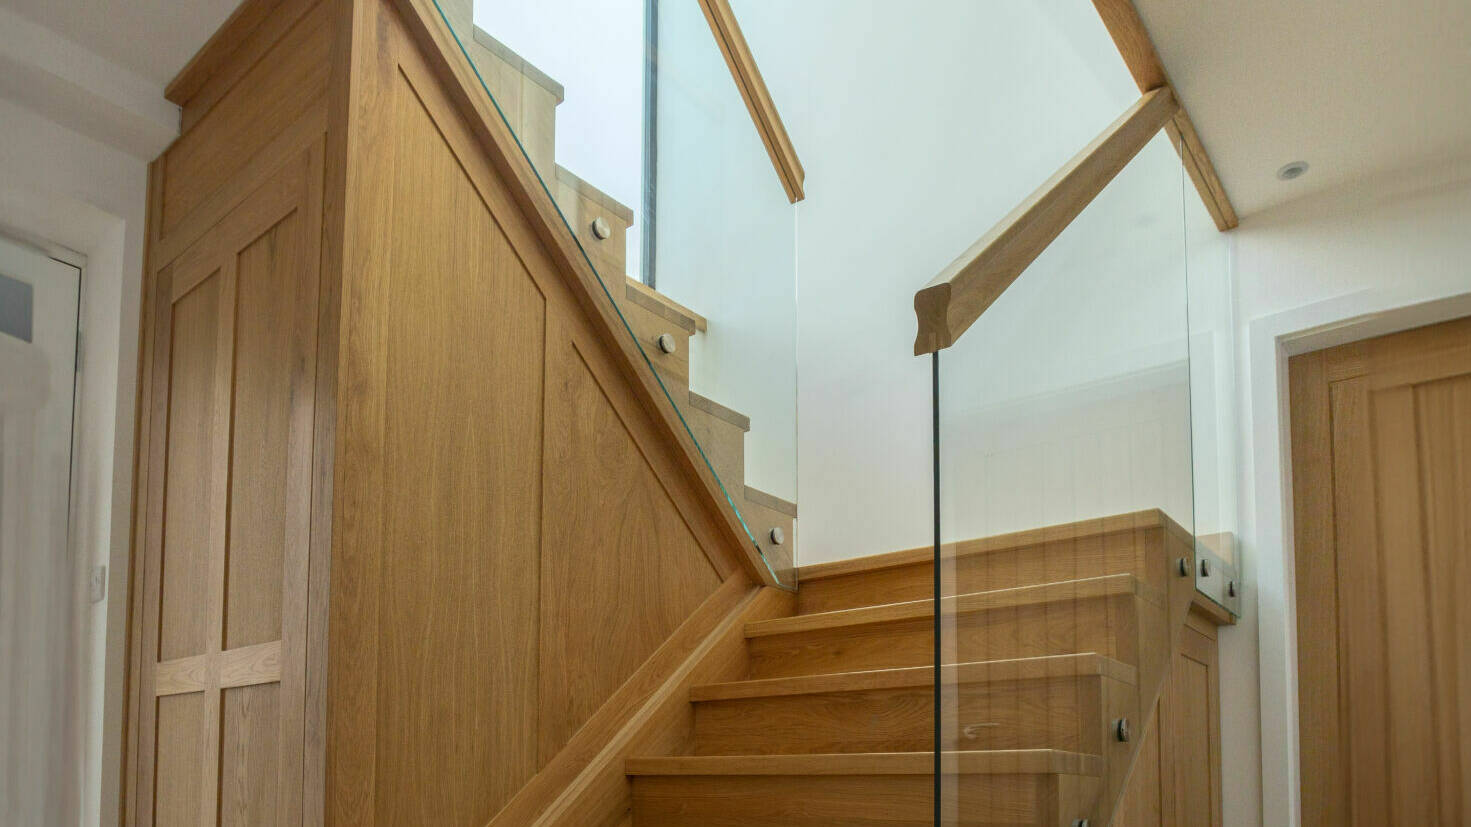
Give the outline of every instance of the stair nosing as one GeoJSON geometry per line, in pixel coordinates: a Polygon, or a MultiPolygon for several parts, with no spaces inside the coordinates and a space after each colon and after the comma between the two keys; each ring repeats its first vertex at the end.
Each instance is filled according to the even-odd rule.
{"type": "MultiPolygon", "coordinates": [[[[1121,573],[1110,575],[976,592],[944,598],[948,610],[958,613],[968,613],[993,609],[1077,599],[1133,594],[1139,595],[1153,603],[1161,603],[1163,598],[1134,574],[1121,573]]],[[[924,599],[750,622],[744,628],[745,637],[752,638],[828,629],[859,626],[929,617],[934,615],[934,599],[924,599]]]]}
{"type": "Polygon", "coordinates": [[[631,276],[625,276],[624,299],[631,301],[663,319],[675,324],[692,336],[707,329],[708,323],[704,317],[683,305],[656,291],[631,276]]]}
{"type": "Polygon", "coordinates": [[[744,432],[750,432],[750,421],[749,417],[691,390],[689,396],[691,406],[735,426],[744,432]]]}
{"type": "MultiPolygon", "coordinates": [[[[919,752],[692,756],[632,757],[625,759],[624,772],[631,776],[774,776],[929,775],[934,774],[934,752],[919,752]]],[[[942,774],[1076,775],[1101,776],[1104,764],[1101,756],[1052,749],[959,751],[942,753],[942,774]]]]}
{"type": "MultiPolygon", "coordinates": [[[[691,702],[706,702],[835,693],[851,693],[874,690],[933,686],[935,669],[931,666],[917,666],[747,680],[698,685],[690,689],[691,702]]],[[[1095,675],[1114,679],[1130,685],[1137,683],[1137,668],[1113,658],[1093,652],[969,662],[944,666],[947,683],[966,684],[1095,675]]]]}
{"type": "MultiPolygon", "coordinates": [[[[972,539],[942,544],[942,555],[947,559],[994,553],[1031,545],[1163,526],[1183,536],[1187,533],[1160,509],[1155,508],[972,539]]],[[[882,571],[933,562],[934,545],[802,566],[798,572],[801,583],[882,571]]]]}

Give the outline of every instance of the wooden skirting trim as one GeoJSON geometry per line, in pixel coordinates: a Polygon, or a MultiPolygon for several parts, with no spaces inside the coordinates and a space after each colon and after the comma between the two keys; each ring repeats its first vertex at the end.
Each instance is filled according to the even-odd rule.
{"type": "Polygon", "coordinates": [[[724,670],[710,661],[744,653],[743,626],[749,619],[769,617],[790,611],[791,596],[779,589],[755,587],[739,572],[726,581],[584,725],[571,740],[489,823],[489,827],[602,823],[628,806],[630,794],[623,763],[637,749],[658,749],[662,738],[678,744],[690,735],[680,729],[687,726],[688,689],[697,681],[716,675],[735,677],[743,663],[724,670]]]}
{"type": "Polygon", "coordinates": [[[1043,184],[915,294],[913,302],[918,324],[914,353],[922,356],[951,346],[975,322],[1135,156],[1180,111],[1172,91],[1167,86],[1145,92],[1141,98],[1043,184]]]}
{"type": "MultiPolygon", "coordinates": [[[[936,671],[930,666],[911,667],[741,681],[697,686],[691,690],[691,699],[696,702],[746,699],[932,686],[936,671]]],[[[943,682],[947,685],[983,683],[1096,675],[1109,677],[1131,685],[1137,680],[1137,671],[1133,666],[1096,653],[1083,653],[943,665],[943,682]]]]}
{"type": "MultiPolygon", "coordinates": [[[[741,756],[670,756],[629,759],[626,769],[630,775],[757,776],[762,775],[795,776],[868,775],[930,775],[934,773],[934,752],[909,752],[905,753],[856,753],[741,756]]],[[[942,753],[942,772],[962,774],[1055,774],[1096,776],[1102,774],[1103,762],[1101,756],[1046,749],[1025,750],[954,751],[942,753]]]]}
{"type": "MultiPolygon", "coordinates": [[[[1159,509],[1149,509],[1136,512],[1079,521],[942,545],[942,559],[948,559],[1127,531],[1163,527],[1179,536],[1188,537],[1188,533],[1159,509]]],[[[898,567],[932,563],[934,558],[933,545],[806,566],[799,569],[799,582],[881,571],[898,567]]]]}
{"type": "MultiPolygon", "coordinates": [[[[1094,0],[1094,4],[1140,91],[1145,92],[1170,85],[1169,79],[1153,43],[1132,0],[1094,0]]],[[[1237,215],[1187,112],[1183,106],[1166,128],[1192,181],[1218,229],[1224,231],[1235,228],[1239,223],[1237,215]]]]}
{"type": "MultiPolygon", "coordinates": [[[[1131,574],[1115,574],[1106,576],[972,593],[943,598],[941,611],[965,613],[1066,601],[1135,594],[1156,605],[1163,602],[1163,595],[1131,574]]],[[[909,620],[934,616],[935,606],[933,598],[884,605],[842,610],[747,623],[746,636],[751,638],[909,620]]]]}
{"type": "Polygon", "coordinates": [[[796,203],[804,198],[803,184],[805,173],[734,14],[727,0],[700,0],[701,7],[765,146],[790,201],[796,203]]]}

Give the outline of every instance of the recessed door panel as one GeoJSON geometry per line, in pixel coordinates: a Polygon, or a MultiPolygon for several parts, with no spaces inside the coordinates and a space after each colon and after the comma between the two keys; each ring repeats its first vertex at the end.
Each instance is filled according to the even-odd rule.
{"type": "Polygon", "coordinates": [[[139,823],[265,825],[302,822],[306,616],[319,262],[321,150],[318,145],[276,171],[162,269],[155,284],[156,332],[151,428],[164,450],[151,463],[149,498],[162,497],[162,509],[149,509],[148,550],[144,565],[144,708],[157,718],[140,722],[140,786],[139,823]]]}
{"type": "Polygon", "coordinates": [[[159,647],[161,661],[201,654],[207,650],[209,637],[206,614],[201,610],[200,599],[208,580],[211,461],[211,451],[215,439],[215,387],[219,360],[216,349],[220,316],[220,276],[217,272],[209,276],[173,304],[166,478],[159,647]]]}

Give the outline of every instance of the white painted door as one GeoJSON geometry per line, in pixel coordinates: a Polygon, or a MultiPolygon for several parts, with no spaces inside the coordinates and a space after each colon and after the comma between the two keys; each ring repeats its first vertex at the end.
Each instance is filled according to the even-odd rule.
{"type": "Polygon", "coordinates": [[[80,653],[75,617],[84,575],[68,541],[73,420],[80,270],[33,249],[0,236],[0,824],[65,824],[78,822],[80,732],[77,675],[80,653]]]}

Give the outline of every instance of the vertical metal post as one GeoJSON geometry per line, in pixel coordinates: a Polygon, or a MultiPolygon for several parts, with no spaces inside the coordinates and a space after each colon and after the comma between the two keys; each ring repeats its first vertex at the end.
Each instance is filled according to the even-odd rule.
{"type": "Polygon", "coordinates": [[[645,0],[645,66],[643,90],[644,121],[642,162],[643,176],[640,279],[650,288],[655,288],[657,169],[658,152],[657,147],[658,26],[658,0],[645,0]]]}
{"type": "Polygon", "coordinates": [[[940,827],[942,815],[942,699],[942,612],[941,525],[940,453],[940,390],[939,351],[932,353],[932,459],[933,481],[933,610],[934,678],[933,682],[934,738],[934,826],[940,827]]]}

